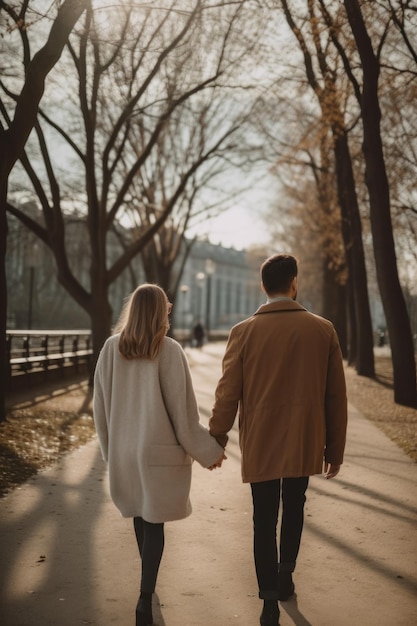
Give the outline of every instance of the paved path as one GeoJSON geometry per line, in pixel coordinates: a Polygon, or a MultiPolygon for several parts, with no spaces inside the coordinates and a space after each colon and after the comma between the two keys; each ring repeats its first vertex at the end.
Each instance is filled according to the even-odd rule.
{"type": "MultiPolygon", "coordinates": [[[[338,478],[329,482],[319,476],[311,480],[306,507],[306,524],[295,577],[297,596],[281,605],[280,626],[414,626],[417,622],[417,465],[357,410],[351,406],[346,461],[338,478]]],[[[108,498],[106,470],[94,440],[0,501],[0,625],[5,626],[76,626],[86,624],[98,626],[133,626],[139,576],[139,564],[131,520],[122,519],[108,498]]],[[[252,541],[250,487],[241,483],[236,430],[227,449],[228,461],[217,472],[208,472],[195,463],[192,492],[194,514],[184,521],[166,524],[166,547],[162,563],[154,609],[155,623],[159,626],[257,626],[260,610],[251,551],[252,541]]],[[[224,344],[206,346],[203,351],[191,350],[189,356],[203,420],[207,420],[220,370],[220,359],[224,344]]]]}

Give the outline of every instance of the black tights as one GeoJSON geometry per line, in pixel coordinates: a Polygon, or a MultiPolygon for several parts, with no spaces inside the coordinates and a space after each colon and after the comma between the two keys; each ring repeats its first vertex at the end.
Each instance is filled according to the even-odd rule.
{"type": "Polygon", "coordinates": [[[134,517],[134,528],[139,551],[142,561],[142,573],[140,591],[143,593],[154,593],[160,564],[164,548],[164,523],[151,523],[146,521],[140,517],[134,517]]]}

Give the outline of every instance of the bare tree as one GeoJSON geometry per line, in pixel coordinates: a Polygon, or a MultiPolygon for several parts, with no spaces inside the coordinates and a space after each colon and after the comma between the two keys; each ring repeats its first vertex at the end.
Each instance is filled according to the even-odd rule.
{"type": "MultiPolygon", "coordinates": [[[[291,248],[300,260],[303,267],[303,276],[301,293],[304,302],[315,311],[332,320],[335,325],[339,335],[343,353],[347,354],[346,294],[347,273],[346,258],[341,231],[341,216],[338,204],[332,142],[332,138],[327,126],[319,123],[312,113],[308,118],[300,103],[294,112],[294,118],[299,120],[300,129],[304,125],[302,136],[294,137],[291,131],[287,140],[280,132],[280,139],[285,145],[281,154],[277,154],[274,170],[280,182],[279,214],[280,218],[278,225],[287,246],[291,248]]],[[[271,220],[274,241],[279,235],[273,228],[273,220],[271,220]]],[[[287,107],[287,123],[289,122],[287,107]]]]}
{"type": "MultiPolygon", "coordinates": [[[[4,10],[18,27],[21,34],[26,69],[24,83],[17,100],[13,118],[9,122],[6,127],[2,124],[0,128],[0,263],[1,267],[0,284],[0,331],[1,335],[0,358],[0,421],[5,420],[5,397],[8,368],[6,348],[7,304],[7,291],[5,266],[7,239],[7,222],[6,211],[9,176],[17,160],[21,155],[28,137],[36,122],[38,106],[44,92],[45,78],[58,61],[72,29],[86,8],[87,0],[65,0],[60,7],[52,25],[47,41],[39,50],[33,58],[29,61],[25,25],[25,20],[29,2],[22,2],[19,10],[12,4],[1,0],[0,11],[4,10]]],[[[2,113],[5,111],[0,104],[2,113]]]]}
{"type": "MultiPolygon", "coordinates": [[[[240,55],[229,55],[229,49],[236,46],[234,28],[240,17],[240,3],[209,6],[199,0],[195,0],[187,11],[180,2],[160,3],[157,7],[120,3],[116,14],[105,16],[88,2],[83,25],[68,44],[78,87],[77,118],[73,104],[74,82],[69,65],[65,79],[72,91],[67,94],[70,116],[56,110],[54,117],[45,110],[36,126],[38,150],[42,156],[46,175],[43,180],[35,169],[28,152],[21,160],[41,204],[45,222],[44,226],[35,223],[18,208],[10,206],[10,210],[40,237],[53,251],[61,283],[91,318],[94,350],[96,357],[111,328],[112,313],[108,298],[109,287],[137,254],[141,252],[171,215],[199,168],[218,150],[234,130],[234,122],[219,121],[219,130],[209,143],[193,153],[185,163],[171,163],[165,175],[171,177],[170,196],[151,206],[135,195],[135,182],[152,163],[152,158],[172,119],[185,107],[198,102],[206,91],[219,92],[226,86],[234,67],[242,63],[240,55]],[[75,210],[84,213],[89,233],[90,285],[85,287],[71,268],[66,249],[66,215],[75,210]],[[129,230],[134,236],[111,263],[107,247],[108,236],[133,202],[152,211],[143,227],[129,230]],[[48,128],[55,131],[77,162],[76,171],[79,189],[69,205],[63,192],[68,173],[60,171],[59,163],[53,159],[47,133],[48,128]],[[206,57],[201,57],[201,49],[206,50],[206,57]]],[[[184,126],[179,133],[194,132],[184,126]]],[[[60,94],[64,94],[64,85],[60,84],[60,94]]],[[[244,51],[242,40],[239,51],[244,51]]]]}
{"type": "Polygon", "coordinates": [[[417,44],[413,34],[417,26],[417,6],[410,1],[397,0],[385,3],[385,10],[382,15],[386,23],[391,18],[392,24],[387,33],[382,50],[381,63],[381,72],[379,80],[379,94],[380,106],[383,113],[381,120],[381,131],[384,142],[384,154],[390,191],[391,211],[398,267],[402,285],[413,290],[414,276],[417,266],[417,205],[415,195],[415,179],[417,175],[417,129],[416,112],[417,90],[417,44]]]}
{"type": "Polygon", "coordinates": [[[379,101],[378,86],[381,68],[380,56],[387,29],[383,33],[375,52],[359,2],[355,0],[343,0],[352,34],[356,44],[361,63],[361,85],[358,80],[347,57],[338,40],[334,38],[335,43],[344,61],[345,68],[354,86],[360,106],[363,129],[363,151],[365,162],[365,179],[369,194],[370,212],[374,252],[378,283],[387,322],[391,345],[394,375],[394,397],[396,402],[413,407],[417,406],[416,370],[413,341],[409,317],[404,296],[399,279],[391,216],[390,192],[385,162],[381,132],[381,110],[379,101]]]}
{"type": "Polygon", "coordinates": [[[287,22],[295,36],[303,55],[308,84],[314,92],[320,105],[321,111],[322,123],[331,130],[333,137],[333,146],[338,197],[338,201],[342,214],[341,224],[349,275],[349,291],[352,305],[351,330],[349,361],[355,363],[358,374],[374,377],[373,336],[366,276],[365,258],[362,239],[361,224],[353,170],[348,141],[348,130],[342,105],[345,86],[337,84],[338,69],[337,60],[331,59],[329,47],[329,37],[325,38],[325,32],[320,16],[317,12],[317,3],[313,0],[308,0],[306,13],[302,24],[297,24],[289,4],[286,0],[281,0],[287,22]],[[309,31],[306,37],[303,33],[305,29],[309,31]],[[307,36],[311,43],[310,48],[307,36]]]}
{"type": "MultiPolygon", "coordinates": [[[[410,182],[414,179],[415,113],[415,97],[404,98],[405,110],[388,106],[389,89],[384,102],[378,92],[382,72],[384,81],[389,81],[392,89],[400,83],[409,94],[415,93],[415,57],[409,25],[410,16],[416,18],[410,2],[390,2],[362,3],[347,0],[341,8],[340,3],[309,0],[308,4],[296,3],[292,4],[297,21],[294,32],[299,41],[305,65],[310,64],[313,76],[319,86],[318,99],[323,111],[332,114],[328,120],[334,134],[335,158],[341,191],[340,204],[343,210],[343,197],[348,208],[352,206],[352,191],[362,203],[361,212],[354,215],[354,233],[358,233],[368,215],[368,202],[377,277],[391,341],[394,370],[395,401],[415,406],[416,395],[415,366],[409,317],[399,281],[394,242],[396,238],[399,251],[404,241],[413,242],[413,195],[409,193],[413,186],[403,178],[410,172],[410,182]],[[355,152],[362,137],[358,137],[361,128],[364,136],[362,156],[349,164],[345,142],[351,126],[355,152]],[[382,123],[388,137],[384,146],[388,153],[399,157],[393,165],[391,180],[387,171],[381,136],[382,123]],[[391,208],[396,205],[404,210],[395,214],[397,233],[394,232],[391,208]],[[332,44],[339,55],[339,62],[331,49],[332,44]],[[394,192],[395,204],[391,204],[390,191],[394,192]],[[308,40],[302,34],[310,27],[308,40]],[[393,9],[399,17],[399,21],[392,16],[393,9]],[[386,106],[381,116],[381,101],[386,106]],[[349,123],[343,118],[347,111],[349,123]],[[307,48],[313,42],[314,48],[307,48]]],[[[294,86],[296,79],[292,75],[289,79],[294,86]]],[[[295,62],[293,67],[298,69],[299,64],[295,62]]]]}
{"type": "MultiPolygon", "coordinates": [[[[251,109],[246,102],[242,106],[226,88],[220,99],[214,91],[208,92],[195,103],[190,102],[173,116],[161,134],[151,157],[133,181],[131,199],[127,208],[129,220],[140,231],[149,228],[157,213],[161,212],[166,205],[174,199],[176,204],[164,224],[140,252],[146,276],[149,281],[159,283],[167,292],[174,303],[184,264],[194,240],[186,240],[187,231],[201,220],[206,220],[223,209],[244,190],[244,186],[233,184],[233,174],[244,167],[247,160],[245,134],[251,109]],[[200,165],[189,179],[181,194],[177,194],[176,172],[181,167],[191,166],[198,155],[200,165]]],[[[136,136],[132,148],[140,151],[140,139],[136,136]]]]}

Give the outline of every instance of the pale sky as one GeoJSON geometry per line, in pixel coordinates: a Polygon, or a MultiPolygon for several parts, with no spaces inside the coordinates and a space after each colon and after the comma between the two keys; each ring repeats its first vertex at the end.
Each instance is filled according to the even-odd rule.
{"type": "Polygon", "coordinates": [[[217,217],[199,226],[196,232],[203,237],[208,236],[210,242],[214,244],[220,244],[226,247],[233,247],[236,249],[244,249],[250,246],[268,242],[268,231],[264,221],[261,215],[257,214],[256,209],[252,210],[246,207],[237,207],[228,210],[217,217]]]}
{"type": "Polygon", "coordinates": [[[274,202],[277,194],[277,186],[274,178],[270,176],[262,178],[253,176],[252,187],[243,190],[243,186],[250,181],[250,174],[235,175],[228,181],[231,187],[242,188],[242,192],[235,198],[232,208],[223,211],[216,217],[206,220],[189,230],[188,235],[192,237],[196,234],[201,237],[207,237],[211,243],[239,249],[244,249],[252,245],[267,244],[270,240],[270,234],[265,214],[274,202]]]}

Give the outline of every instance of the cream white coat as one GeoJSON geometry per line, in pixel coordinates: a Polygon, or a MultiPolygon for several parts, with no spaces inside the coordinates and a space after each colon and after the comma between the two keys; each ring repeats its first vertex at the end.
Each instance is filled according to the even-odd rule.
{"type": "Polygon", "coordinates": [[[139,516],[149,522],[157,523],[185,518],[191,513],[190,494],[192,458],[206,468],[213,464],[222,456],[223,449],[200,422],[197,403],[192,384],[187,358],[181,346],[171,338],[165,336],[159,356],[154,360],[136,359],[128,360],[121,356],[118,349],[119,335],[114,335],[107,340],[98,359],[94,382],[94,419],[103,458],[108,462],[111,498],[123,517],[139,516]]]}

